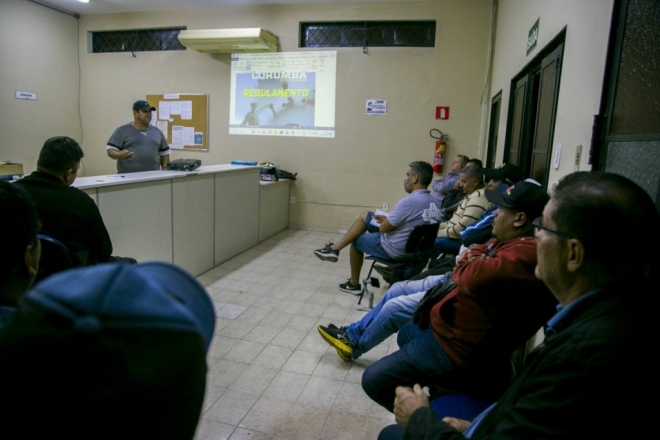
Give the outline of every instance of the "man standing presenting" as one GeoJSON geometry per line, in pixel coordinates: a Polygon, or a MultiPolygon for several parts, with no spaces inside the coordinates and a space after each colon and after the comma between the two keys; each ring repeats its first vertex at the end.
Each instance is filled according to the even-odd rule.
{"type": "Polygon", "coordinates": [[[452,163],[450,171],[447,175],[436,180],[433,184],[431,194],[437,201],[439,206],[442,204],[443,199],[454,187],[459,178],[459,171],[464,168],[469,160],[468,156],[462,155],[458,155],[452,163]]]}
{"type": "Polygon", "coordinates": [[[137,100],[133,106],[134,122],[118,127],[111,136],[106,147],[108,157],[117,161],[117,173],[127,173],[144,171],[165,170],[169,162],[170,149],[162,132],[156,127],[150,125],[152,112],[157,109],[144,100],[137,100]]]}
{"type": "Polygon", "coordinates": [[[354,223],[343,237],[336,243],[329,243],[323,248],[315,250],[314,254],[322,260],[334,262],[338,260],[339,251],[350,244],[350,257],[351,277],[344,283],[340,284],[340,290],[356,294],[361,291],[360,280],[360,273],[364,259],[364,253],[384,259],[401,259],[408,256],[405,251],[405,245],[410,232],[417,226],[424,224],[423,212],[432,205],[437,209],[437,204],[427,189],[432,179],[432,168],[429,163],[421,161],[409,163],[409,169],[404,180],[404,189],[409,195],[402,199],[387,216],[375,215],[371,211],[363,213],[354,223]],[[379,222],[379,227],[371,224],[372,218],[379,222]]]}

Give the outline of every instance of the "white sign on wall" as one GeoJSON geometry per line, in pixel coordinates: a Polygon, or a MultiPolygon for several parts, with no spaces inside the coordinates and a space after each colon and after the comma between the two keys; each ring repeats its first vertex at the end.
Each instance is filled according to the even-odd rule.
{"type": "Polygon", "coordinates": [[[371,99],[366,101],[366,105],[365,110],[367,115],[385,115],[387,110],[387,100],[375,100],[371,99]]]}
{"type": "Polygon", "coordinates": [[[15,95],[16,99],[31,100],[37,101],[37,94],[35,93],[27,92],[15,91],[15,95]]]}

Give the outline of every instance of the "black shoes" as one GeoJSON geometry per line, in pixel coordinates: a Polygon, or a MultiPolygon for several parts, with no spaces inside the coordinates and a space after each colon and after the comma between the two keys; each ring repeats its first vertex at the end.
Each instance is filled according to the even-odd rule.
{"type": "Polygon", "coordinates": [[[332,243],[327,243],[323,248],[315,250],[314,253],[319,259],[332,262],[337,262],[338,260],[339,251],[331,249],[332,243]]]}
{"type": "Polygon", "coordinates": [[[360,284],[352,284],[349,277],[346,282],[339,285],[339,289],[344,292],[350,293],[356,295],[360,294],[362,290],[362,288],[360,284]]]}
{"type": "Polygon", "coordinates": [[[346,362],[352,361],[352,357],[353,347],[351,342],[346,334],[344,327],[338,328],[331,323],[328,327],[318,326],[318,331],[326,342],[334,348],[336,349],[337,353],[342,360],[346,362]]]}

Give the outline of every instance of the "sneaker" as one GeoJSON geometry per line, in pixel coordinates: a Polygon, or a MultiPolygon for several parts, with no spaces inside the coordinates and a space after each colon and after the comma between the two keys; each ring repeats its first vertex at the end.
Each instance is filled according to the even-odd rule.
{"type": "Polygon", "coordinates": [[[340,349],[336,348],[335,350],[342,361],[347,362],[352,362],[352,357],[347,355],[343,353],[340,349]]]}
{"type": "Polygon", "coordinates": [[[333,243],[328,243],[321,249],[314,250],[314,254],[320,259],[325,261],[338,262],[338,257],[339,251],[331,248],[333,243]]]}
{"type": "Polygon", "coordinates": [[[355,295],[361,294],[362,288],[360,284],[352,284],[349,278],[346,282],[339,285],[339,289],[344,292],[351,293],[355,295]]]}
{"type": "Polygon", "coordinates": [[[343,361],[348,362],[352,360],[352,355],[353,349],[352,344],[348,338],[343,327],[333,329],[329,327],[318,326],[318,330],[323,339],[334,348],[335,348],[339,356],[343,361]]]}

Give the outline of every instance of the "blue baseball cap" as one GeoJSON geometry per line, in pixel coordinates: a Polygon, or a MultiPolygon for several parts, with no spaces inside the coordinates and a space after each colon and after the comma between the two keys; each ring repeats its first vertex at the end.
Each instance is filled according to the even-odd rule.
{"type": "Polygon", "coordinates": [[[28,293],[0,334],[0,376],[7,378],[3,386],[3,398],[12,403],[3,413],[12,424],[4,434],[12,438],[66,437],[70,439],[103,438],[193,438],[202,408],[206,385],[208,349],[215,329],[215,315],[212,302],[205,290],[194,277],[179,267],[163,262],[146,262],[138,264],[111,263],[65,271],[44,279],[28,293]],[[44,410],[39,413],[39,423],[33,423],[34,413],[25,410],[36,400],[44,410]]]}
{"type": "Polygon", "coordinates": [[[71,321],[74,328],[84,332],[100,332],[107,328],[133,328],[168,329],[197,332],[204,340],[204,346],[208,351],[215,327],[215,316],[213,304],[205,289],[192,275],[172,264],[154,261],[137,264],[110,263],[67,271],[52,276],[35,286],[26,296],[25,301],[36,304],[71,321]]]}

